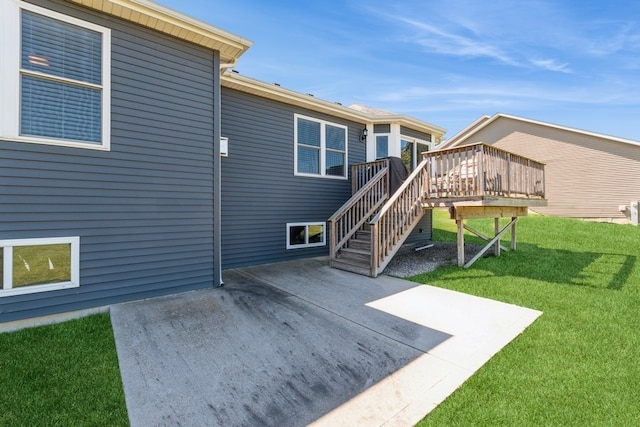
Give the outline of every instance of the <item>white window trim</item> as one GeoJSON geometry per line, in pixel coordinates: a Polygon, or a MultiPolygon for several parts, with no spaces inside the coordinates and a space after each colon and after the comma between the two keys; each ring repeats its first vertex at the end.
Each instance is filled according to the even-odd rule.
{"type": "Polygon", "coordinates": [[[72,237],[42,238],[7,240],[0,240],[0,246],[3,250],[3,256],[0,262],[3,262],[3,277],[0,278],[0,297],[19,295],[78,287],[80,286],[79,274],[80,258],[80,239],[78,235],[72,237]],[[52,244],[71,244],[71,280],[63,282],[12,288],[13,278],[13,247],[18,246],[26,246],[49,245],[52,244]]]}
{"type": "Polygon", "coordinates": [[[300,222],[296,223],[286,223],[286,249],[295,249],[308,248],[313,247],[326,246],[326,232],[327,227],[325,222],[300,222]],[[290,244],[290,233],[291,227],[296,226],[306,226],[305,239],[307,243],[303,244],[293,245],[290,244]],[[310,226],[315,226],[319,225],[323,227],[323,241],[318,243],[308,243],[308,235],[309,237],[308,228],[310,226]]]}
{"type": "Polygon", "coordinates": [[[391,153],[391,140],[392,138],[390,133],[377,133],[379,134],[374,134],[374,141],[373,146],[374,156],[374,160],[371,161],[374,161],[379,159],[383,157],[378,156],[377,149],[377,138],[380,137],[387,137],[387,157],[391,156],[390,151],[391,153]]]}
{"type": "MultiPolygon", "coordinates": [[[[0,100],[0,139],[21,142],[110,151],[111,106],[111,30],[85,21],[27,3],[15,0],[3,0],[0,4],[0,41],[0,59],[0,92],[2,96],[0,100]],[[42,137],[20,135],[20,77],[21,73],[20,60],[21,48],[20,43],[21,25],[20,10],[27,10],[50,18],[102,33],[102,129],[101,143],[76,141],[42,137]]],[[[55,81],[63,81],[62,78],[55,81]]]]}
{"type": "Polygon", "coordinates": [[[343,125],[312,117],[294,113],[294,175],[297,176],[320,178],[339,179],[344,180],[348,179],[348,127],[343,125]],[[303,119],[319,123],[321,124],[320,159],[320,174],[311,174],[298,172],[298,130],[298,119],[303,119]],[[326,172],[326,125],[330,125],[336,127],[344,129],[345,135],[345,148],[344,152],[345,156],[344,172],[344,176],[327,175],[326,172]]]}

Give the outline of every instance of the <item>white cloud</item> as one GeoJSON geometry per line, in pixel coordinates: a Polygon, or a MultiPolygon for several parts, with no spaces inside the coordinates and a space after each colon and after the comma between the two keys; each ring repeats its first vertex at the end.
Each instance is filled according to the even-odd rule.
{"type": "Polygon", "coordinates": [[[538,60],[530,60],[531,63],[537,67],[541,68],[545,70],[565,73],[570,74],[574,72],[568,67],[568,63],[564,63],[562,64],[558,63],[553,59],[540,59],[538,60]]]}
{"type": "Polygon", "coordinates": [[[488,57],[510,65],[518,65],[518,62],[512,58],[497,46],[488,42],[475,39],[443,30],[432,25],[417,21],[412,19],[401,17],[396,17],[397,20],[409,25],[420,33],[411,40],[423,47],[428,49],[432,52],[449,55],[467,57],[488,57]]]}

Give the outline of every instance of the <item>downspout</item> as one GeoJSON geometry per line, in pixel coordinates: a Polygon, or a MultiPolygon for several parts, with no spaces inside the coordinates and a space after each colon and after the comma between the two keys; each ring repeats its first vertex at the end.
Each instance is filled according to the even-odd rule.
{"type": "Polygon", "coordinates": [[[214,110],[213,123],[213,145],[214,149],[213,158],[213,259],[215,274],[213,286],[218,287],[224,285],[222,277],[221,246],[221,234],[222,230],[221,219],[221,192],[222,188],[221,181],[221,149],[220,145],[221,135],[221,82],[220,75],[222,72],[220,61],[219,51],[214,51],[213,62],[213,70],[215,70],[213,78],[213,106],[214,110]]]}
{"type": "Polygon", "coordinates": [[[213,86],[214,90],[214,100],[213,135],[214,139],[213,182],[213,260],[216,277],[214,280],[214,287],[219,287],[224,285],[222,274],[222,263],[221,259],[222,251],[221,246],[222,223],[221,219],[222,209],[221,197],[222,185],[221,162],[221,148],[220,144],[221,136],[221,74],[227,70],[234,67],[237,63],[237,59],[230,63],[220,63],[220,55],[219,51],[214,51],[213,66],[213,70],[220,70],[214,76],[213,86]]]}

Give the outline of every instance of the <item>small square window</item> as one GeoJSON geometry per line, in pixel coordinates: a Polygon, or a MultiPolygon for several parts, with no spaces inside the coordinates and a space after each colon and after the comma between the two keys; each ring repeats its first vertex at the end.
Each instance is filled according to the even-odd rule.
{"type": "Polygon", "coordinates": [[[324,223],[289,223],[287,226],[287,249],[293,249],[311,247],[322,246],[326,246],[326,228],[324,223]]]}

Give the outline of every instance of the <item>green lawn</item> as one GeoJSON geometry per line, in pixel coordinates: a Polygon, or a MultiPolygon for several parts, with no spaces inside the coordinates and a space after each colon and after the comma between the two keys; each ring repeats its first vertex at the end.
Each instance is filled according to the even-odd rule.
{"type": "MultiPolygon", "coordinates": [[[[543,315],[522,334],[493,358],[460,388],[421,422],[419,426],[640,426],[640,228],[627,225],[592,223],[563,219],[532,216],[518,220],[518,251],[481,259],[468,270],[452,266],[414,277],[415,281],[486,297],[543,311],[543,315]]],[[[443,211],[434,213],[434,238],[438,240],[455,240],[455,224],[443,211]]],[[[469,221],[472,227],[491,233],[493,220],[469,221]]]]}
{"type": "Polygon", "coordinates": [[[0,426],[128,426],[128,419],[110,319],[106,313],[71,321],[56,325],[38,327],[0,335],[0,426]]]}

